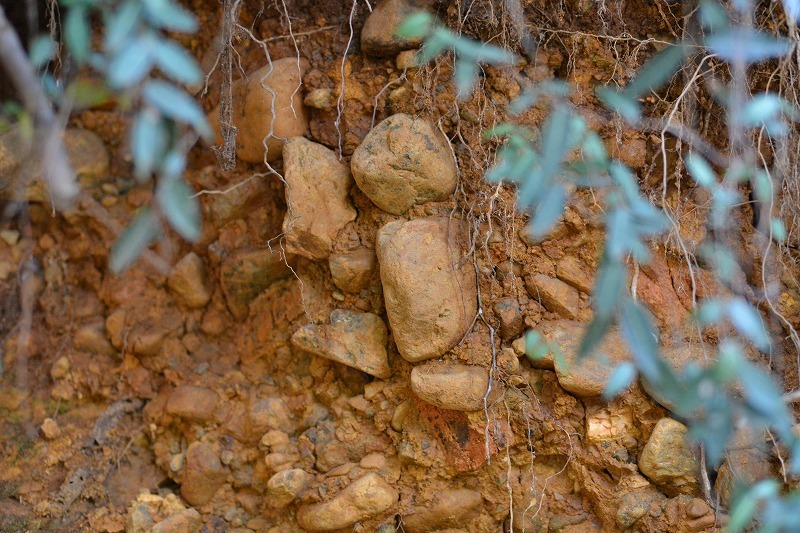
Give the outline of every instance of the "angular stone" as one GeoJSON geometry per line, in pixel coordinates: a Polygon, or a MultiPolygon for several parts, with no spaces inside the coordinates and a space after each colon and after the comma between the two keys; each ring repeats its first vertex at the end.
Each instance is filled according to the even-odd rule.
{"type": "Polygon", "coordinates": [[[579,309],[580,301],[580,297],[577,290],[560,280],[551,278],[541,274],[536,274],[526,278],[525,283],[527,291],[530,297],[541,302],[546,309],[568,319],[574,319],[579,309]]]}
{"type": "Polygon", "coordinates": [[[418,48],[422,42],[422,38],[406,39],[397,36],[397,31],[404,20],[410,15],[423,8],[417,2],[406,0],[382,0],[371,13],[364,24],[361,35],[361,49],[365,54],[377,56],[386,56],[393,55],[403,50],[418,48]]]}
{"type": "MultiPolygon", "coordinates": [[[[23,170],[23,163],[27,163],[30,159],[23,160],[30,151],[30,147],[18,128],[14,128],[0,136],[0,200],[17,200],[21,197],[28,201],[41,202],[50,200],[50,195],[39,163],[29,170],[33,179],[28,186],[17,191],[17,185],[23,170]]],[[[109,166],[109,155],[105,143],[94,133],[85,129],[68,128],[62,136],[67,155],[72,165],[81,188],[93,187],[106,178],[109,166]]]]}
{"type": "Polygon", "coordinates": [[[484,409],[484,397],[488,389],[489,381],[489,374],[487,370],[481,367],[464,365],[448,362],[432,361],[420,365],[413,368],[411,374],[411,386],[414,393],[423,400],[431,404],[444,409],[463,411],[474,411],[484,409]]]}
{"type": "Polygon", "coordinates": [[[222,289],[229,309],[234,317],[241,320],[247,316],[249,311],[249,304],[252,300],[273,283],[291,275],[291,271],[282,258],[280,252],[267,250],[242,250],[225,259],[222,264],[220,274],[222,289]]]}
{"type": "MultiPolygon", "coordinates": [[[[285,139],[304,135],[308,130],[308,120],[302,100],[301,74],[308,69],[309,63],[304,58],[288,57],[274,61],[233,84],[233,124],[238,130],[236,137],[236,154],[241,160],[252,163],[262,163],[266,157],[266,161],[275,161],[281,157],[285,139]],[[266,150],[263,144],[266,137],[266,150]]],[[[223,140],[219,123],[219,106],[207,116],[217,134],[216,145],[223,146],[223,140]]]]}
{"type": "Polygon", "coordinates": [[[286,200],[288,208],[283,224],[287,251],[308,257],[313,260],[326,259],[331,252],[333,244],[340,230],[349,222],[356,218],[356,212],[349,201],[349,193],[353,181],[348,167],[340,162],[335,153],[324,146],[299,136],[289,140],[283,148],[286,188],[286,200]]]}
{"type": "Polygon", "coordinates": [[[203,260],[192,251],[175,264],[168,278],[168,286],[183,304],[190,308],[203,308],[211,298],[211,286],[205,270],[203,260]]]}
{"type": "Polygon", "coordinates": [[[219,399],[216,393],[210,389],[188,385],[179,385],[170,395],[167,401],[166,408],[167,413],[192,421],[199,422],[203,422],[213,418],[219,399]]]}
{"type": "Polygon", "coordinates": [[[376,473],[371,472],[354,481],[346,488],[327,501],[315,504],[302,506],[297,513],[297,522],[303,528],[311,532],[328,531],[333,531],[350,527],[356,523],[384,513],[397,503],[399,496],[398,492],[385,482],[383,478],[376,473]]]}
{"type": "Polygon", "coordinates": [[[314,479],[313,475],[301,469],[289,469],[278,472],[270,478],[267,484],[267,490],[268,502],[270,506],[281,508],[288,505],[299,496],[302,492],[314,479]]]}
{"type": "Polygon", "coordinates": [[[292,344],[297,348],[346,365],[386,380],[391,374],[386,347],[388,340],[387,328],[380,316],[370,313],[359,313],[338,309],[331,312],[331,325],[307,325],[296,331],[292,337],[292,344]]]}
{"type": "Polygon", "coordinates": [[[500,322],[500,337],[504,340],[519,336],[524,331],[524,316],[518,302],[515,298],[506,297],[499,300],[494,307],[494,311],[500,322]]]}
{"type": "Polygon", "coordinates": [[[589,295],[592,289],[592,279],[584,270],[579,261],[574,257],[568,255],[559,260],[556,266],[556,274],[558,278],[573,287],[589,295]]]}
{"type": "Polygon", "coordinates": [[[331,254],[329,258],[329,266],[334,284],[344,292],[356,294],[368,287],[371,276],[376,264],[376,257],[374,251],[364,248],[358,248],[358,249],[339,254],[331,254]]]}
{"type": "Polygon", "coordinates": [[[479,492],[467,489],[457,489],[444,491],[437,496],[436,501],[424,507],[417,507],[409,514],[403,516],[403,526],[405,531],[409,533],[418,533],[450,528],[462,528],[467,521],[477,516],[483,503],[483,498],[479,492]]]}
{"type": "Polygon", "coordinates": [[[41,433],[43,437],[47,440],[53,440],[61,435],[61,431],[57,423],[54,419],[50,418],[45,418],[40,428],[41,433]]]}
{"type": "Polygon", "coordinates": [[[689,446],[686,426],[670,418],[662,418],[656,425],[651,435],[641,453],[638,464],[640,470],[649,480],[658,485],[669,495],[684,494],[696,494],[699,488],[698,481],[699,466],[689,446]]]}
{"type": "Polygon", "coordinates": [[[380,208],[392,214],[404,214],[413,204],[446,200],[455,190],[457,179],[456,167],[448,141],[426,120],[403,114],[396,114],[385,119],[372,130],[353,154],[351,161],[353,176],[360,189],[380,208]]]}
{"type": "Polygon", "coordinates": [[[185,464],[181,481],[181,495],[191,506],[201,506],[209,501],[224,483],[227,476],[227,472],[221,463],[217,454],[209,444],[202,442],[194,442],[188,446],[186,453],[185,464]]]}
{"type": "Polygon", "coordinates": [[[565,390],[578,397],[600,396],[616,365],[631,358],[626,345],[618,330],[612,328],[607,334],[600,346],[582,360],[578,360],[578,351],[584,332],[584,327],[576,322],[566,321],[558,321],[550,325],[549,330],[543,332],[546,341],[560,347],[563,357],[554,357],[554,367],[559,383],[565,390]]]}
{"type": "Polygon", "coordinates": [[[464,247],[466,243],[467,227],[464,221],[444,218],[429,218],[392,222],[382,227],[377,235],[377,251],[388,319],[400,354],[412,363],[440,356],[458,344],[470,327],[477,312],[477,288],[475,270],[464,257],[464,247]]]}

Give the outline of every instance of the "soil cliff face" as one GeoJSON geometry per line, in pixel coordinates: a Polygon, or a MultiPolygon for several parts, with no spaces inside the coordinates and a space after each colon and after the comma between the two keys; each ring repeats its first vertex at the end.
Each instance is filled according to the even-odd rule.
{"type": "MultiPolygon", "coordinates": [[[[529,215],[516,210],[514,188],[483,181],[495,147],[480,135],[505,117],[504,106],[528,83],[561,77],[575,84],[574,104],[602,134],[609,148],[647,181],[660,181],[660,140],[635,133],[601,112],[593,97],[594,83],[624,82],[660,40],[675,39],[682,15],[673,1],[634,1],[522,3],[541,43],[533,57],[506,71],[486,67],[474,97],[457,103],[447,60],[418,69],[409,59],[415,43],[394,38],[398,20],[419,6],[408,0],[345,3],[298,1],[268,5],[245,0],[237,21],[261,42],[239,30],[232,44],[238,51],[234,108],[238,162],[234,170],[221,171],[209,146],[194,148],[188,179],[200,195],[204,216],[203,238],[194,247],[169,234],[152,251],[167,258],[169,269],[146,257],[118,278],[108,273],[105,261],[117,230],[153,193],[132,180],[124,133],[129,119],[117,109],[93,109],[76,116],[70,127],[102,140],[103,149],[85,152],[78,163],[99,177],[86,182],[91,199],[55,218],[44,204],[30,204],[31,233],[17,219],[0,237],[0,329],[4,337],[4,382],[0,394],[0,530],[7,531],[360,531],[710,531],[720,524],[699,486],[697,458],[685,438],[685,429],[637,385],[610,403],[599,397],[610,370],[606,362],[574,360],[577,341],[591,315],[589,297],[602,242],[599,207],[590,193],[578,193],[548,240],[534,242],[524,230],[529,215]],[[532,327],[563,348],[565,357],[527,360],[523,334],[532,327]],[[22,347],[17,323],[26,297],[34,303],[30,342],[22,347]]],[[[667,352],[677,365],[702,357],[686,318],[691,305],[688,270],[670,245],[653,244],[654,262],[638,271],[638,297],[655,312],[667,352]]],[[[463,5],[430,4],[449,25],[501,44],[514,45],[516,31],[508,13],[488,1],[463,5]]],[[[204,30],[186,42],[210,72],[220,51],[215,39],[222,16],[217,2],[192,0],[204,30]]],[[[198,96],[212,118],[219,114],[219,73],[198,96]]],[[[630,357],[615,331],[601,349],[613,363],[630,357]]],[[[686,240],[703,238],[692,218],[680,227],[686,240]]],[[[534,128],[546,111],[536,107],[520,120],[534,128]]],[[[754,461],[753,476],[770,472],[769,455],[754,461]]]]}

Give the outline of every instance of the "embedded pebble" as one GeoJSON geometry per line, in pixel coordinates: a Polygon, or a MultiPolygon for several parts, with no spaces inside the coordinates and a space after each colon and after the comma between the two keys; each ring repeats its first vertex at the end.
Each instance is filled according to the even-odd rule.
{"type": "Polygon", "coordinates": [[[306,325],[292,335],[292,344],[302,350],[346,365],[383,379],[388,378],[391,374],[386,345],[388,341],[388,332],[382,318],[372,313],[358,313],[347,310],[336,309],[331,313],[331,325],[306,325]]]}
{"type": "Polygon", "coordinates": [[[350,527],[356,523],[386,512],[398,501],[399,495],[378,473],[368,473],[354,481],[346,488],[327,501],[300,507],[297,513],[297,522],[303,528],[311,532],[332,531],[350,527]]]}
{"type": "MultiPolygon", "coordinates": [[[[63,141],[67,156],[72,166],[81,189],[92,187],[107,178],[110,158],[105,143],[93,132],[87,129],[69,128],[63,132],[63,141]]],[[[19,201],[16,184],[23,167],[23,159],[30,151],[28,143],[18,126],[0,135],[0,200],[10,200],[19,201]]],[[[41,168],[38,164],[33,170],[32,180],[23,193],[26,201],[39,202],[50,202],[51,196],[45,181],[41,174],[41,168]]]]}
{"type": "Polygon", "coordinates": [[[57,423],[54,419],[50,418],[45,418],[40,428],[41,433],[43,437],[47,440],[51,440],[55,439],[61,435],[61,431],[57,423]]]}
{"type": "Polygon", "coordinates": [[[179,385],[170,395],[167,401],[166,408],[167,413],[192,421],[199,422],[203,422],[213,418],[219,399],[216,393],[210,389],[188,385],[179,385]]]}
{"type": "Polygon", "coordinates": [[[422,507],[413,508],[412,512],[403,516],[403,522],[404,530],[410,533],[424,532],[452,528],[463,529],[465,522],[477,516],[484,499],[479,492],[467,489],[445,490],[438,495],[435,502],[422,507]]]}
{"type": "Polygon", "coordinates": [[[203,261],[196,253],[190,252],[175,264],[168,278],[167,285],[183,304],[190,308],[203,308],[211,298],[211,287],[208,279],[203,261]]]}
{"type": "Polygon", "coordinates": [[[574,319],[579,311],[580,301],[580,297],[578,291],[574,288],[560,280],[556,279],[540,274],[536,274],[525,278],[525,283],[527,291],[530,297],[541,302],[544,307],[549,311],[556,313],[567,319],[574,319]]]}
{"type": "Polygon", "coordinates": [[[361,144],[354,152],[351,161],[353,176],[360,189],[380,208],[387,212],[398,215],[402,214],[415,204],[446,200],[455,190],[457,179],[456,168],[448,140],[426,120],[403,114],[395,114],[384,120],[368,133],[361,144]]]}
{"type": "MultiPolygon", "coordinates": [[[[285,139],[304,135],[308,130],[308,120],[305,109],[302,104],[301,75],[310,66],[305,58],[288,57],[275,60],[233,84],[233,122],[238,130],[236,137],[236,154],[239,159],[252,163],[263,163],[265,156],[267,161],[275,161],[281,157],[285,139]],[[266,138],[266,155],[263,143],[266,138]]],[[[216,145],[223,146],[223,140],[219,120],[219,107],[215,107],[207,117],[217,134],[216,145]]]]}
{"type": "Polygon", "coordinates": [[[290,469],[280,471],[271,477],[267,484],[267,490],[268,502],[271,506],[278,507],[284,507],[288,505],[299,496],[302,492],[314,479],[313,475],[301,469],[290,469]]]}
{"type": "Polygon", "coordinates": [[[341,162],[335,153],[326,147],[301,137],[290,138],[283,148],[283,156],[285,173],[287,210],[283,223],[286,250],[314,260],[325,259],[330,255],[335,239],[344,226],[356,218],[356,212],[349,200],[350,189],[353,182],[349,168],[341,162]]]}
{"type": "Polygon", "coordinates": [[[489,374],[484,368],[476,366],[470,366],[447,362],[434,361],[415,366],[411,371],[411,386],[414,393],[424,401],[444,409],[463,411],[472,411],[484,409],[484,397],[488,389],[489,381],[489,374]]]}
{"type": "Polygon", "coordinates": [[[501,299],[495,304],[494,309],[500,323],[500,335],[503,340],[507,340],[518,336],[523,332],[525,325],[523,320],[524,316],[517,300],[511,297],[506,297],[501,299]]]}
{"type": "Polygon", "coordinates": [[[384,0],[378,4],[369,16],[364,24],[361,35],[361,49],[366,54],[376,56],[389,56],[410,48],[418,48],[422,42],[421,38],[408,39],[397,36],[397,32],[401,24],[407,17],[420,9],[415,3],[405,0],[384,0]]]}
{"type": "Polygon", "coordinates": [[[355,294],[368,287],[371,275],[375,268],[376,264],[376,257],[374,251],[364,248],[359,248],[345,253],[331,254],[329,258],[329,266],[334,284],[340,289],[345,292],[355,294]]]}
{"type": "Polygon", "coordinates": [[[638,465],[640,470],[649,480],[658,485],[669,495],[674,495],[679,493],[688,494],[695,494],[698,490],[698,478],[699,466],[689,446],[686,426],[677,421],[670,418],[663,418],[658,421],[640,455],[638,465]]]}
{"type": "Polygon", "coordinates": [[[477,313],[477,290],[475,269],[464,259],[467,231],[466,223],[460,220],[444,218],[426,218],[392,222],[380,228],[377,238],[377,249],[386,310],[393,335],[400,354],[409,362],[417,362],[440,356],[458,344],[466,333],[477,313]]]}
{"type": "Polygon", "coordinates": [[[69,371],[70,367],[70,362],[67,356],[60,356],[53,364],[50,371],[50,374],[53,379],[56,380],[60,379],[66,376],[69,371]]]}
{"type": "Polygon", "coordinates": [[[584,332],[583,325],[570,321],[559,321],[550,324],[543,334],[546,341],[559,347],[564,357],[553,357],[553,364],[560,386],[577,397],[588,397],[601,395],[616,365],[631,358],[625,342],[618,330],[612,328],[598,347],[584,358],[579,360],[578,351],[584,332]]]}
{"type": "Polygon", "coordinates": [[[197,533],[202,525],[201,516],[199,512],[193,508],[189,508],[178,512],[174,514],[162,521],[157,523],[150,529],[148,533],[197,533]]]}
{"type": "Polygon", "coordinates": [[[209,444],[202,442],[194,442],[186,449],[185,464],[181,481],[180,495],[192,506],[201,506],[208,502],[224,483],[227,476],[227,472],[221,463],[217,454],[209,444]]]}
{"type": "Polygon", "coordinates": [[[223,261],[220,272],[220,279],[223,293],[230,311],[238,319],[243,319],[248,315],[250,302],[273,283],[291,275],[291,271],[284,261],[279,252],[266,249],[262,250],[249,250],[245,249],[232,255],[223,261]]]}
{"type": "Polygon", "coordinates": [[[82,327],[75,332],[73,339],[73,346],[77,349],[100,355],[112,355],[116,351],[107,338],[103,329],[103,323],[94,325],[90,325],[82,327]]]}

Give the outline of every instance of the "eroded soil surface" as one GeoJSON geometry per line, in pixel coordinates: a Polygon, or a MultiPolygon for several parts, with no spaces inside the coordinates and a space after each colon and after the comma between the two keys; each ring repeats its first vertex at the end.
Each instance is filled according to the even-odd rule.
{"type": "MultiPolygon", "coordinates": [[[[515,210],[515,188],[482,181],[497,146],[480,135],[505,118],[505,105],[528,84],[561,76],[575,84],[574,104],[617,155],[657,191],[661,184],[661,138],[630,131],[596,105],[595,83],[623,83],[662,40],[675,39],[680,27],[680,3],[622,1],[531,3],[524,10],[541,44],[533,57],[508,70],[486,68],[473,98],[456,102],[448,58],[422,68],[411,66],[407,43],[393,39],[394,13],[409,9],[404,1],[262,3],[245,0],[235,37],[234,102],[240,157],[234,170],[222,171],[210,146],[195,146],[187,179],[202,196],[204,237],[193,247],[171,233],[122,276],[108,273],[107,254],[119,230],[152,198],[152,188],[133,181],[125,140],[128,117],[112,106],[77,115],[69,127],[91,130],[104,146],[82,152],[87,197],[70,212],[53,216],[47,203],[31,202],[29,227],[21,216],[5,224],[0,245],[0,332],[4,341],[0,420],[0,531],[396,531],[710,531],[725,521],[705,502],[694,451],[685,443],[682,425],[660,421],[670,415],[637,385],[611,403],[598,396],[609,369],[600,363],[563,366],[552,358],[531,362],[525,355],[523,332],[535,327],[570,353],[591,315],[589,296],[602,243],[601,210],[592,192],[579,192],[548,241],[534,242],[524,231],[528,216],[515,210]],[[261,143],[273,112],[275,133],[307,140],[271,139],[265,165],[261,143]],[[250,102],[263,81],[275,92],[276,105],[250,102]],[[25,338],[25,305],[33,305],[29,342],[25,338]]],[[[713,290],[711,275],[699,269],[692,280],[674,240],[653,243],[653,263],[637,269],[637,295],[656,315],[665,351],[678,365],[703,356],[689,320],[693,281],[700,292],[713,290]]],[[[451,27],[512,47],[516,38],[508,14],[488,1],[434,6],[451,27]]],[[[204,30],[185,41],[208,71],[216,64],[221,13],[219,2],[192,0],[204,30]]],[[[673,180],[665,197],[680,214],[681,237],[693,247],[701,241],[708,200],[681,189],[673,180]]],[[[221,85],[219,67],[196,97],[217,118],[221,85]]],[[[613,333],[603,350],[615,362],[629,357],[618,335],[613,333]]],[[[519,119],[534,128],[547,114],[542,104],[519,119]]],[[[768,474],[776,459],[765,452],[752,468],[768,474]]],[[[788,317],[797,317],[795,298],[787,292],[781,302],[788,317]]],[[[744,239],[752,229],[743,213],[744,239]]]]}

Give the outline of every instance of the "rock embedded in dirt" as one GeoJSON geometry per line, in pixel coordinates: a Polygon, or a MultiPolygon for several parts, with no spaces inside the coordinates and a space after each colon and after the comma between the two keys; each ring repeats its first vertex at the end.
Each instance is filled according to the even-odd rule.
{"type": "Polygon", "coordinates": [[[499,300],[494,306],[494,310],[500,322],[500,335],[503,340],[507,340],[518,336],[523,332],[525,325],[523,320],[524,316],[517,300],[511,297],[506,297],[499,300]]]}
{"type": "Polygon", "coordinates": [[[211,390],[206,388],[188,385],[183,384],[177,387],[170,395],[166,404],[166,412],[172,415],[196,422],[204,422],[213,418],[215,412],[219,401],[217,393],[211,390]]]}
{"type": "Polygon", "coordinates": [[[578,260],[573,256],[567,255],[558,261],[556,268],[556,275],[560,280],[577,289],[589,295],[592,289],[592,278],[586,273],[578,260]]]}
{"type": "Polygon", "coordinates": [[[45,418],[42,423],[40,427],[40,431],[43,437],[47,440],[53,440],[57,438],[61,435],[61,431],[57,423],[54,419],[50,418],[45,418]]]}
{"type": "Polygon", "coordinates": [[[267,484],[267,501],[270,506],[277,507],[285,507],[298,497],[303,491],[315,478],[313,475],[301,469],[287,469],[277,473],[270,478],[267,484]]]}
{"type": "Polygon", "coordinates": [[[435,502],[422,507],[413,508],[412,512],[403,516],[403,526],[405,531],[409,533],[418,533],[453,528],[463,528],[466,522],[477,516],[484,500],[479,492],[467,489],[446,490],[438,495],[435,502]]]}
{"type": "Polygon", "coordinates": [[[624,529],[630,528],[639,520],[648,514],[652,506],[660,512],[660,505],[666,498],[664,495],[649,488],[644,488],[626,493],[621,496],[616,515],[616,521],[619,526],[624,529]]]}
{"type": "Polygon", "coordinates": [[[581,361],[578,357],[578,351],[584,332],[584,326],[576,322],[563,320],[550,324],[547,330],[542,332],[546,341],[559,346],[564,357],[553,357],[554,367],[560,386],[577,397],[588,397],[601,395],[616,364],[632,359],[625,343],[618,330],[612,328],[607,334],[600,346],[581,361]]]}
{"type": "Polygon", "coordinates": [[[116,351],[107,338],[104,331],[104,325],[102,323],[84,326],[77,330],[73,338],[73,345],[76,349],[85,351],[99,355],[113,355],[116,351]]]}
{"type": "Polygon", "coordinates": [[[348,223],[355,219],[357,214],[349,199],[349,193],[353,181],[348,167],[340,162],[335,153],[326,147],[301,137],[290,138],[283,148],[287,210],[283,224],[287,252],[298,254],[313,260],[325,259],[329,256],[338,233],[348,223]]]}
{"type": "MultiPolygon", "coordinates": [[[[39,202],[50,201],[51,197],[38,165],[30,170],[33,179],[25,189],[17,190],[18,184],[28,160],[27,155],[31,150],[19,128],[13,128],[0,136],[0,200],[19,200],[21,195],[26,201],[39,202]]],[[[110,159],[107,148],[101,139],[93,132],[85,129],[69,128],[63,133],[63,142],[69,159],[81,188],[94,187],[107,177],[110,159]]]]}
{"type": "Polygon", "coordinates": [[[699,491],[698,478],[699,466],[689,446],[686,426],[677,421],[670,418],[662,418],[655,426],[651,435],[641,453],[638,464],[641,472],[651,481],[656,484],[669,495],[684,494],[694,495],[699,491]]]}
{"type": "Polygon", "coordinates": [[[725,459],[717,471],[715,490],[724,505],[730,505],[733,492],[737,484],[749,487],[764,479],[775,475],[772,465],[769,450],[764,434],[744,426],[736,431],[728,444],[725,459]]]}
{"type": "Polygon", "coordinates": [[[391,374],[386,347],[388,340],[388,331],[382,318],[372,313],[359,313],[346,310],[338,309],[331,312],[331,325],[306,325],[292,335],[292,344],[299,349],[346,365],[382,379],[387,379],[391,374]]]}
{"type": "Polygon", "coordinates": [[[477,290],[475,270],[464,255],[467,232],[466,223],[460,220],[443,218],[427,218],[408,221],[396,221],[385,225],[378,231],[377,250],[386,309],[392,332],[400,354],[409,362],[417,362],[440,356],[458,344],[469,329],[477,312],[477,290]]]}
{"type": "Polygon", "coordinates": [[[286,434],[293,433],[295,429],[295,424],[292,419],[292,414],[283,398],[273,397],[257,401],[250,407],[248,414],[248,422],[250,431],[260,438],[269,431],[273,430],[277,430],[286,434]]]}
{"type": "Polygon", "coordinates": [[[302,506],[297,513],[297,522],[303,529],[314,532],[334,531],[352,526],[356,523],[384,513],[397,503],[399,495],[380,475],[371,472],[357,479],[331,499],[320,503],[302,506]]]}
{"type": "Polygon", "coordinates": [[[291,271],[278,251],[265,250],[240,250],[224,260],[221,267],[220,276],[222,288],[229,309],[234,317],[241,320],[247,316],[249,311],[249,303],[273,283],[289,276],[291,271]]]}
{"type": "Polygon", "coordinates": [[[415,204],[445,200],[454,192],[457,181],[457,171],[448,141],[427,120],[403,114],[394,114],[378,124],[364,139],[362,143],[354,152],[351,161],[353,176],[360,189],[380,208],[390,213],[399,215],[404,213],[415,204]]]}
{"type": "Polygon", "coordinates": [[[334,283],[338,288],[347,293],[356,294],[368,287],[371,276],[376,264],[376,257],[374,251],[364,248],[360,248],[344,253],[331,254],[329,258],[329,266],[334,283]]]}
{"type": "Polygon", "coordinates": [[[207,304],[211,297],[212,290],[203,261],[196,253],[190,252],[174,265],[170,273],[167,282],[168,286],[181,302],[189,308],[202,308],[207,304]]]}
{"type": "MultiPolygon", "coordinates": [[[[302,99],[301,76],[308,68],[309,64],[304,58],[289,57],[276,60],[252,73],[246,78],[233,83],[233,124],[238,130],[236,137],[236,156],[242,160],[251,163],[263,163],[265,154],[267,161],[275,161],[281,157],[285,139],[304,135],[308,130],[308,120],[302,99]],[[263,142],[266,137],[266,149],[263,142]]],[[[216,107],[208,116],[209,120],[217,135],[216,144],[221,147],[224,143],[219,122],[220,109],[216,107]]]]}
{"type": "Polygon", "coordinates": [[[443,409],[463,411],[476,411],[484,408],[484,397],[488,389],[489,381],[489,372],[482,367],[465,365],[447,362],[434,361],[424,363],[413,368],[411,374],[411,386],[413,391],[418,397],[427,402],[443,409]]]}
{"type": "Polygon", "coordinates": [[[207,443],[198,441],[191,444],[187,448],[184,468],[181,481],[181,495],[191,506],[201,506],[209,501],[220,487],[224,484],[227,474],[212,446],[207,443]]]}
{"type": "Polygon", "coordinates": [[[197,533],[200,529],[202,525],[201,515],[197,510],[190,508],[178,512],[156,524],[150,529],[148,533],[197,533]]]}
{"type": "Polygon", "coordinates": [[[412,14],[424,8],[419,3],[412,0],[382,0],[369,16],[364,24],[361,35],[361,49],[366,54],[376,56],[390,56],[407,49],[418,48],[422,43],[422,38],[407,39],[397,35],[397,31],[404,20],[412,14]]]}
{"type": "Polygon", "coordinates": [[[560,315],[564,318],[573,319],[577,316],[580,304],[580,297],[577,290],[558,279],[551,278],[542,274],[535,274],[525,278],[525,286],[530,297],[541,302],[546,309],[560,315]]]}

